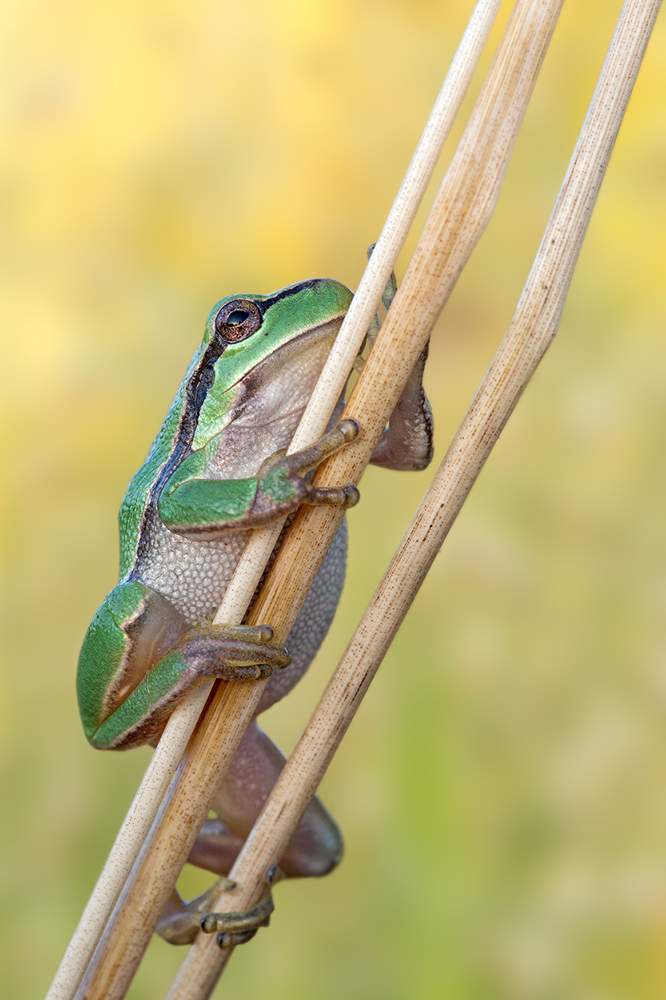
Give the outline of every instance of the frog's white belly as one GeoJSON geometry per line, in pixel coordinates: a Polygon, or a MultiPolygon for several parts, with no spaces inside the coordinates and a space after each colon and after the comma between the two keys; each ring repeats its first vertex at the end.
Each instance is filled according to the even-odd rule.
{"type": "Polygon", "coordinates": [[[136,579],[164,595],[183,615],[191,625],[218,607],[247,543],[249,531],[233,533],[224,538],[208,541],[194,541],[170,531],[157,517],[150,530],[150,558],[138,566],[135,575],[136,579]]]}
{"type": "MultiPolygon", "coordinates": [[[[166,596],[191,624],[217,609],[247,543],[249,532],[232,533],[225,538],[207,542],[193,541],[171,532],[159,520],[151,529],[151,556],[148,565],[143,565],[136,573],[136,579],[166,596]]],[[[290,666],[274,673],[269,680],[258,710],[263,711],[286,694],[304,673],[316,654],[330,627],[344,584],[347,547],[347,526],[345,518],[338,530],[291,631],[286,644],[292,659],[290,666]]]]}

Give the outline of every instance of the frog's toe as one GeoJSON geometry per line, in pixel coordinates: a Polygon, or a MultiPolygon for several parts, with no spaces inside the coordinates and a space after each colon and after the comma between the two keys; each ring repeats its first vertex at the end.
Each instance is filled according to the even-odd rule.
{"type": "Polygon", "coordinates": [[[289,665],[291,658],[285,647],[272,643],[272,628],[264,625],[254,627],[219,625],[204,622],[192,629],[181,639],[179,644],[185,661],[189,669],[197,674],[238,681],[255,681],[267,679],[275,668],[281,669],[289,665]]]}
{"type": "Polygon", "coordinates": [[[231,948],[241,944],[246,943],[256,935],[257,929],[241,932],[222,932],[217,935],[217,943],[221,949],[231,948]]]}
{"type": "Polygon", "coordinates": [[[349,509],[357,505],[361,497],[359,491],[355,485],[350,483],[342,487],[329,487],[317,488],[312,486],[306,483],[307,491],[305,502],[314,505],[327,505],[338,506],[344,509],[349,509]]]}
{"type": "Polygon", "coordinates": [[[224,949],[244,943],[253,938],[260,926],[269,926],[270,916],[274,909],[274,904],[270,893],[248,911],[244,912],[219,913],[215,912],[208,913],[201,918],[200,925],[202,931],[206,933],[217,933],[217,942],[220,948],[224,949]]]}
{"type": "Polygon", "coordinates": [[[342,434],[345,443],[348,443],[354,440],[358,437],[360,430],[358,422],[352,418],[345,418],[340,420],[336,426],[336,430],[342,434]]]}
{"type": "Polygon", "coordinates": [[[227,664],[224,674],[225,679],[237,681],[255,681],[264,680],[270,677],[273,671],[273,667],[269,665],[255,665],[247,667],[231,667],[227,664]]]}

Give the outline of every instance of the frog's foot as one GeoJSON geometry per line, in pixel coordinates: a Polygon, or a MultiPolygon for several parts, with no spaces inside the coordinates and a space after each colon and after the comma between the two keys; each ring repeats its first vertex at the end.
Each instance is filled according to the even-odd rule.
{"type": "Polygon", "coordinates": [[[261,926],[269,926],[270,916],[274,909],[274,904],[269,891],[260,902],[246,912],[221,913],[211,912],[202,917],[199,928],[205,933],[217,933],[217,942],[220,948],[224,949],[245,943],[253,938],[261,926]]]}
{"type": "Polygon", "coordinates": [[[206,933],[217,933],[217,941],[220,948],[228,948],[245,943],[253,938],[261,926],[268,926],[274,907],[270,887],[283,877],[279,869],[273,867],[267,874],[267,889],[261,900],[248,911],[223,913],[212,911],[222,893],[234,891],[236,883],[224,877],[220,879],[202,895],[186,903],[182,901],[175,890],[161,917],[157,927],[157,933],[171,944],[191,944],[200,930],[206,933]]]}
{"type": "Polygon", "coordinates": [[[344,419],[312,446],[289,455],[282,452],[277,452],[264,461],[257,475],[261,493],[273,506],[278,507],[286,500],[292,508],[302,503],[317,505],[322,504],[339,506],[345,509],[355,506],[360,498],[358,489],[352,484],[337,488],[315,488],[303,477],[325,459],[356,438],[359,432],[358,424],[353,419],[344,419]]]}
{"type": "Polygon", "coordinates": [[[201,921],[211,910],[218,900],[221,893],[235,888],[236,883],[224,877],[218,880],[203,894],[187,902],[183,901],[175,889],[164,909],[157,926],[156,931],[164,940],[174,945],[190,944],[194,941],[201,927],[201,921]]]}
{"type": "Polygon", "coordinates": [[[204,620],[184,634],[177,643],[177,648],[185,668],[190,675],[211,676],[227,680],[242,681],[264,680],[270,676],[274,668],[283,668],[289,665],[291,658],[285,647],[272,644],[273,630],[270,626],[218,625],[204,620]]]}
{"type": "MultiPolygon", "coordinates": [[[[271,892],[272,886],[285,877],[283,872],[274,864],[266,874],[267,887],[260,901],[248,911],[223,913],[210,912],[201,918],[200,927],[204,933],[217,933],[217,943],[222,950],[249,941],[261,926],[268,926],[274,907],[271,892]]],[[[233,882],[225,887],[226,891],[231,891],[236,887],[233,882]]]]}

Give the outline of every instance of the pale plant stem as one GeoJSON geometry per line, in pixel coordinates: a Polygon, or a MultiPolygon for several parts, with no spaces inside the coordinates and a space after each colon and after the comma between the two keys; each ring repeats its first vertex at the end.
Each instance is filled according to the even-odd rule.
{"type": "MultiPolygon", "coordinates": [[[[561,6],[561,0],[519,0],[455,158],[446,176],[417,251],[348,403],[348,414],[362,425],[358,439],[323,464],[312,480],[323,485],[331,475],[336,483],[357,482],[396,404],[439,311],[492,212],[517,132],[561,6]]],[[[261,695],[261,686],[220,684],[210,700],[184,754],[183,761],[165,799],[146,856],[123,897],[122,917],[107,928],[76,997],[117,1000],[125,995],[157,921],[208,810],[214,792],[230,762],[261,695]]],[[[278,642],[285,641],[343,515],[337,508],[317,507],[298,511],[248,617],[249,623],[270,622],[278,642]]]]}
{"type": "MultiPolygon", "coordinates": [[[[455,119],[499,9],[502,0],[478,0],[404,180],[346,318],[330,358],[291,445],[292,452],[316,440],[326,426],[383,291],[433,173],[444,142],[455,119]]],[[[128,878],[212,688],[212,682],[204,681],[173,713],[148,768],[50,988],[47,1000],[72,1000],[128,878]]],[[[281,529],[280,524],[253,533],[215,620],[232,624],[242,621],[281,529]]]]}
{"type": "MultiPolygon", "coordinates": [[[[229,875],[239,885],[232,895],[220,895],[220,911],[246,910],[265,892],[265,873],[279,861],[455,519],[523,391],[554,338],[587,227],[661,2],[657,0],[626,1],[573,155],[559,195],[510,326],[439,469],[291,757],[290,757],[229,875]]],[[[231,952],[218,949],[214,935],[199,933],[167,995],[167,1000],[201,1000],[209,996],[231,952]]]]}

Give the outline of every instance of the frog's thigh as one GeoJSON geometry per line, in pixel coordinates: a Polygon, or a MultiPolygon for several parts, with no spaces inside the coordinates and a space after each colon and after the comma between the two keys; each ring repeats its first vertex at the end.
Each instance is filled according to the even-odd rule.
{"type": "MultiPolygon", "coordinates": [[[[226,874],[243,840],[249,833],[285,763],[285,758],[265,733],[252,723],[246,732],[224,780],[216,792],[211,806],[228,829],[227,833],[215,821],[206,823],[194,846],[190,861],[219,874],[226,874]]],[[[340,861],[343,846],[341,834],[337,825],[317,798],[311,801],[290,842],[279,866],[289,878],[326,875],[340,861]]]]}
{"type": "Polygon", "coordinates": [[[94,617],[84,639],[79,659],[77,679],[77,690],[81,715],[86,734],[91,740],[102,722],[113,714],[140,682],[152,664],[168,650],[188,627],[185,618],[162,595],[148,587],[135,581],[128,581],[116,586],[108,595],[94,617]]]}
{"type": "Polygon", "coordinates": [[[427,467],[433,455],[433,425],[432,412],[422,384],[423,373],[428,353],[427,344],[418,359],[385,430],[370,460],[374,464],[397,471],[419,471],[427,467]]]}
{"type": "Polygon", "coordinates": [[[219,875],[227,875],[237,857],[244,842],[244,838],[230,830],[221,819],[206,819],[188,857],[188,863],[219,875]]]}
{"type": "Polygon", "coordinates": [[[157,738],[176,704],[203,675],[236,680],[257,680],[268,676],[274,667],[282,667],[289,663],[289,656],[279,647],[271,643],[272,630],[262,626],[220,626],[204,623],[187,630],[186,619],[161,595],[135,580],[115,587],[99,610],[85,637],[79,662],[78,688],[80,709],[86,735],[92,744],[101,749],[127,748],[157,738]]]}

